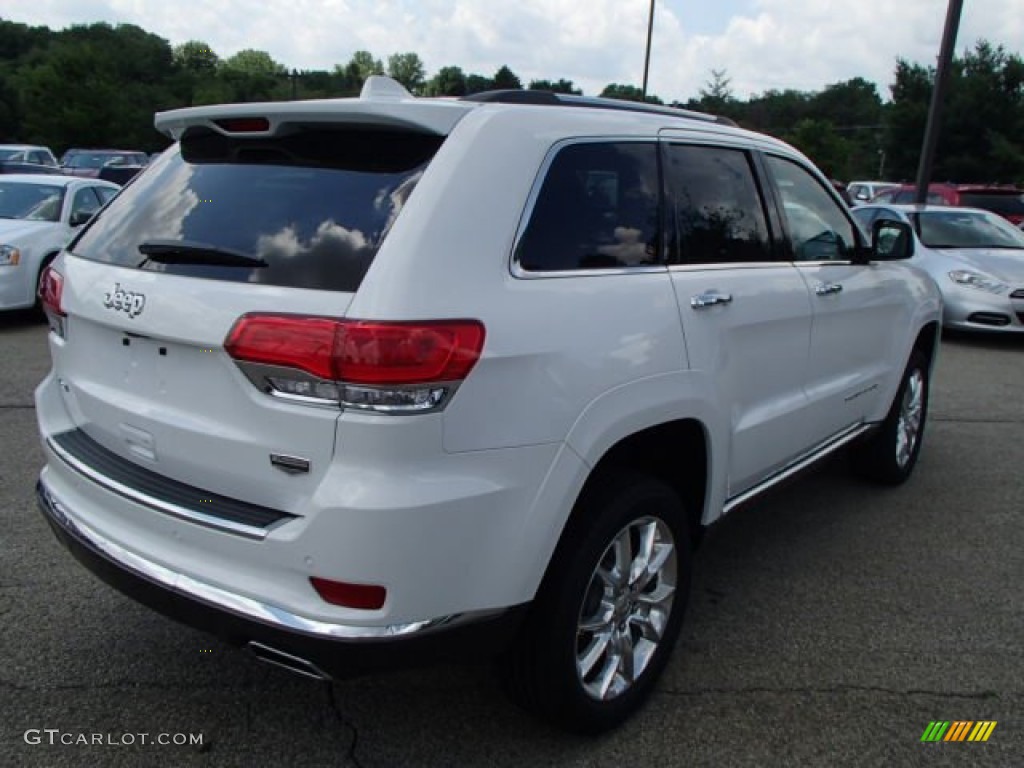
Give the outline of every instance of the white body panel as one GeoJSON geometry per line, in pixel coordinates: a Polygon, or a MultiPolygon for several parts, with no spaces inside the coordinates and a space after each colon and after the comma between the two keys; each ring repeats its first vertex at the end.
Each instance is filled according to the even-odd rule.
{"type": "Polygon", "coordinates": [[[123,458],[146,463],[171,479],[298,515],[256,542],[163,515],[96,487],[64,465],[48,447],[44,482],[73,515],[126,550],[190,577],[313,619],[377,627],[512,606],[532,599],[588,473],[614,445],[643,429],[684,419],[700,423],[708,445],[703,522],[715,520],[729,499],[754,487],[848,424],[882,418],[919,331],[939,316],[933,287],[899,265],[818,268],[779,263],[750,268],[679,269],[665,267],[555,275],[519,275],[510,257],[546,156],[562,140],[584,137],[641,137],[656,142],[663,129],[703,141],[798,154],[760,136],[710,123],[682,130],[682,119],[614,111],[389,99],[194,109],[159,116],[158,125],[173,134],[226,117],[266,114],[271,121],[339,121],[449,133],[354,294],[176,277],[62,256],[68,339],[50,338],[55,370],[36,390],[42,436],[77,428],[123,458]],[[253,387],[223,350],[224,337],[240,314],[263,311],[390,321],[466,318],[481,321],[487,333],[481,358],[442,412],[397,416],[282,403],[253,387]],[[378,611],[359,611],[326,604],[308,583],[311,576],[387,587],[388,602],[378,611]],[[104,295],[117,284],[146,295],[146,311],[132,318],[104,305],[104,295]],[[266,455],[277,450],[313,460],[310,473],[291,477],[270,466],[266,455]],[[690,298],[711,289],[731,294],[730,304],[694,311],[690,298]],[[845,282],[839,301],[817,300],[812,287],[826,277],[845,282]],[[139,455],[139,431],[153,437],[155,460],[139,455]],[[177,368],[160,362],[162,346],[177,368]]]}

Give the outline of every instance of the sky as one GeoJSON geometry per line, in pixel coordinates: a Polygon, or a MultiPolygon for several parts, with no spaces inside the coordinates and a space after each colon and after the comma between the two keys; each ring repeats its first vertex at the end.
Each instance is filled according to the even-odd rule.
{"type": "MultiPolygon", "coordinates": [[[[650,0],[252,0],[7,0],[0,16],[8,20],[60,29],[72,24],[98,22],[135,24],[176,44],[202,39],[223,59],[244,48],[264,49],[288,68],[329,70],[361,48],[386,61],[388,54],[411,51],[420,54],[429,76],[449,64],[489,76],[506,64],[527,84],[530,79],[571,79],[589,95],[596,95],[609,82],[641,85],[650,0]]],[[[948,0],[656,0],[648,91],[667,101],[695,98],[716,70],[725,72],[735,97],[744,98],[772,89],[819,90],[826,85],[860,76],[876,83],[884,99],[898,58],[933,65],[939,49],[948,0]]],[[[961,53],[982,37],[1015,53],[1024,52],[1024,0],[965,0],[956,50],[961,53]]]]}

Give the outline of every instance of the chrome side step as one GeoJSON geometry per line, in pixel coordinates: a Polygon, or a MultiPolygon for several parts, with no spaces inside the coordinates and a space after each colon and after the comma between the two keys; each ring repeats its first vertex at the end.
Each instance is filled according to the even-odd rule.
{"type": "Polygon", "coordinates": [[[793,462],[746,491],[727,500],[723,508],[723,515],[744,504],[768,490],[798,474],[829,455],[844,447],[874,428],[874,424],[860,424],[852,427],[807,452],[793,462]]]}

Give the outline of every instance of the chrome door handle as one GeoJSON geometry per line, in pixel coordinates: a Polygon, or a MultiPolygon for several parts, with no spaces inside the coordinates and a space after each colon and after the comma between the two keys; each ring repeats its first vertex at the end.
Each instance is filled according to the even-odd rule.
{"type": "Polygon", "coordinates": [[[693,309],[701,309],[720,304],[727,304],[732,302],[732,295],[727,293],[722,293],[715,291],[708,291],[692,297],[690,302],[693,309]]]}
{"type": "Polygon", "coordinates": [[[839,293],[843,290],[843,286],[841,284],[833,283],[823,283],[825,284],[820,284],[814,289],[817,296],[825,296],[839,293]]]}

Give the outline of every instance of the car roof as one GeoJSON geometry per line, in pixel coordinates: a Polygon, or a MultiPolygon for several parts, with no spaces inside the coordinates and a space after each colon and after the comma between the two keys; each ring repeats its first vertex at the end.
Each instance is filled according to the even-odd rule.
{"type": "Polygon", "coordinates": [[[5,150],[45,150],[49,151],[47,147],[41,145],[19,144],[0,144],[0,149],[5,150]]]}
{"type": "Polygon", "coordinates": [[[758,142],[803,157],[797,150],[772,137],[736,127],[732,121],[714,116],[660,105],[523,90],[486,92],[459,99],[443,97],[416,98],[397,82],[385,76],[371,76],[367,80],[359,97],[301,101],[267,102],[197,106],[156,113],[154,122],[157,129],[177,141],[191,128],[208,129],[225,136],[268,137],[292,126],[341,121],[370,127],[412,130],[442,135],[448,135],[462,119],[475,112],[496,111],[526,113],[536,117],[544,109],[558,125],[557,130],[568,135],[596,135],[604,132],[655,135],[662,131],[699,130],[758,142]]]}
{"type": "Polygon", "coordinates": [[[45,186],[68,186],[77,182],[81,182],[90,185],[95,185],[119,188],[116,184],[99,179],[77,177],[58,174],[6,174],[0,177],[0,181],[40,185],[45,186]]]}

